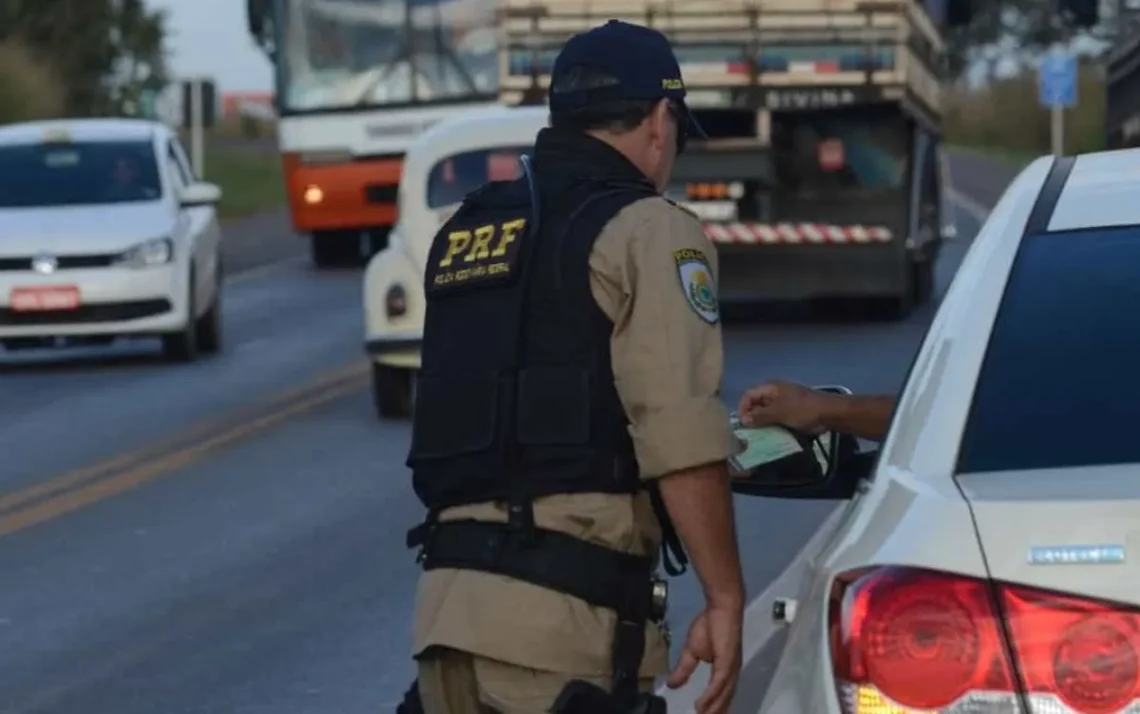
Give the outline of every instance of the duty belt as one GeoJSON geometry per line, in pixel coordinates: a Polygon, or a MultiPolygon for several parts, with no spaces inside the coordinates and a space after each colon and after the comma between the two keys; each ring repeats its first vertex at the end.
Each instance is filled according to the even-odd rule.
{"type": "Polygon", "coordinates": [[[614,695],[636,695],[639,665],[644,654],[646,622],[659,622],[665,615],[665,583],[654,578],[652,558],[624,553],[556,531],[534,527],[529,533],[506,524],[462,520],[433,522],[409,532],[408,546],[421,548],[419,560],[425,570],[444,568],[470,569],[506,576],[576,597],[592,605],[613,610],[617,615],[612,652],[614,695]]]}

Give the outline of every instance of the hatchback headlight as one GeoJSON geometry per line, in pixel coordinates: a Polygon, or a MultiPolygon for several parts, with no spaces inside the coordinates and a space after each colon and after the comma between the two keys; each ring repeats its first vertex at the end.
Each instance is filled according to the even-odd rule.
{"type": "Polygon", "coordinates": [[[167,264],[172,261],[174,253],[173,242],[167,238],[153,239],[134,246],[121,254],[115,264],[133,268],[143,268],[167,264]]]}

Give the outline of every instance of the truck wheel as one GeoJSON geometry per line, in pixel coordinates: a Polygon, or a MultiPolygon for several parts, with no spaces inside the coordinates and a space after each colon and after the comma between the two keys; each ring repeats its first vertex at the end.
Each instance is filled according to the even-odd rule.
{"type": "Polygon", "coordinates": [[[372,363],[372,384],[373,400],[377,415],[381,420],[409,418],[413,413],[413,373],[411,369],[399,368],[372,363]]]}
{"type": "Polygon", "coordinates": [[[932,260],[912,263],[913,283],[913,301],[915,305],[925,305],[932,299],[934,291],[934,265],[932,260]]]}
{"type": "Polygon", "coordinates": [[[310,237],[311,258],[316,268],[329,268],[338,266],[341,251],[336,235],[324,232],[313,232],[310,237]]]}
{"type": "Polygon", "coordinates": [[[902,320],[909,316],[915,304],[915,263],[910,263],[906,272],[906,279],[900,294],[892,297],[888,300],[884,317],[889,320],[902,320]]]}

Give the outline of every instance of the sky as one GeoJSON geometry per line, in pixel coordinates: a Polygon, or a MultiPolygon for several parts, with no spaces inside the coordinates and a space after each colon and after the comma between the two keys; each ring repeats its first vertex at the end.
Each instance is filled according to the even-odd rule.
{"type": "Polygon", "coordinates": [[[245,2],[241,0],[145,0],[148,7],[168,10],[167,45],[172,74],[177,78],[200,76],[212,78],[221,91],[270,91],[272,87],[272,72],[270,64],[264,55],[253,43],[247,31],[245,15],[245,2]]]}

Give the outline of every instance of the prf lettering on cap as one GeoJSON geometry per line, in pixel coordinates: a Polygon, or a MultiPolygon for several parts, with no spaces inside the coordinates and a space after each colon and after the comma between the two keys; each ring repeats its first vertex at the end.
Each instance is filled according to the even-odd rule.
{"type": "Polygon", "coordinates": [[[517,218],[506,221],[481,225],[471,228],[455,228],[444,236],[446,243],[441,257],[435,263],[429,281],[430,288],[442,288],[462,286],[509,278],[514,272],[519,258],[519,244],[526,226],[526,218],[517,218]]]}
{"type": "Polygon", "coordinates": [[[662,79],[662,88],[666,90],[678,90],[685,89],[682,80],[678,78],[662,79]]]}

